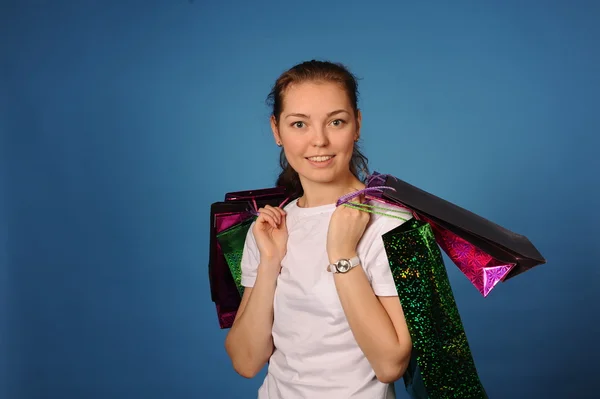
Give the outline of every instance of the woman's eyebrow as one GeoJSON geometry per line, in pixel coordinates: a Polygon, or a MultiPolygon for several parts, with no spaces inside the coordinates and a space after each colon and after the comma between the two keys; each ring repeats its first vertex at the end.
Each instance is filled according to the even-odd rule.
{"type": "Polygon", "coordinates": [[[333,111],[327,114],[328,117],[330,117],[337,114],[342,113],[350,113],[346,110],[344,109],[340,109],[333,111]]]}
{"type": "Polygon", "coordinates": [[[310,117],[307,115],[299,113],[292,113],[287,115],[286,114],[286,118],[292,117],[296,117],[309,119],[310,117]]]}
{"type": "MultiPolygon", "coordinates": [[[[296,117],[310,119],[310,116],[305,114],[299,113],[292,113],[287,115],[286,114],[286,118],[292,117],[296,117]]],[[[341,113],[350,113],[344,109],[339,109],[328,113],[327,116],[328,117],[341,113]]]]}

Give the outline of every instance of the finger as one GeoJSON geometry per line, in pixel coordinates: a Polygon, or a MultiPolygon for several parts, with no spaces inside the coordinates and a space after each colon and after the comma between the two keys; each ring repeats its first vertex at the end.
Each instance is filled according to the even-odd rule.
{"type": "Polygon", "coordinates": [[[268,224],[275,229],[276,229],[278,224],[274,217],[268,214],[264,213],[263,213],[257,218],[257,223],[260,223],[261,225],[268,224]]]}
{"type": "Polygon", "coordinates": [[[280,211],[279,216],[279,225],[284,226],[286,225],[286,219],[287,215],[285,213],[283,214],[282,215],[280,211]]]}
{"type": "Polygon", "coordinates": [[[350,205],[348,210],[353,212],[353,213],[358,215],[363,214],[369,215],[369,213],[365,207],[366,203],[368,202],[365,197],[364,194],[362,194],[358,196],[349,201],[350,205]]]}
{"type": "Polygon", "coordinates": [[[280,212],[281,215],[285,216],[287,213],[284,209],[280,207],[275,207],[277,208],[273,208],[275,209],[279,212],[280,212]]]}
{"type": "Polygon", "coordinates": [[[276,220],[278,220],[278,224],[279,222],[280,224],[282,215],[281,212],[281,208],[277,207],[273,207],[273,206],[268,205],[264,208],[266,209],[273,215],[276,220]]]}
{"type": "Polygon", "coordinates": [[[283,223],[285,220],[287,216],[287,214],[284,210],[280,208],[276,208],[276,209],[279,213],[280,219],[280,223],[283,223]]]}
{"type": "Polygon", "coordinates": [[[359,194],[359,195],[351,199],[350,202],[357,203],[357,204],[361,204],[365,202],[365,195],[363,194],[359,194]]]}
{"type": "Polygon", "coordinates": [[[288,229],[287,228],[287,224],[286,217],[284,214],[281,219],[280,226],[280,227],[288,229]]]}
{"type": "Polygon", "coordinates": [[[259,209],[259,214],[263,214],[271,216],[275,221],[276,219],[278,224],[279,222],[279,218],[280,220],[281,216],[277,210],[276,212],[276,209],[272,207],[267,208],[266,206],[265,208],[263,208],[259,209]]]}

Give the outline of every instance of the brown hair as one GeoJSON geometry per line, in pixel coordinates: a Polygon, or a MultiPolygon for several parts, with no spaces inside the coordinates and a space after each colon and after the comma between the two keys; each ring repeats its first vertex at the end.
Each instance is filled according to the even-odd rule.
{"type": "MultiPolygon", "coordinates": [[[[267,99],[268,104],[272,109],[272,115],[278,124],[283,108],[283,99],[285,91],[291,84],[311,81],[332,82],[340,84],[347,94],[356,117],[358,113],[358,88],[357,79],[343,64],[313,60],[304,62],[294,66],[282,74],[276,81],[267,99]]],[[[277,186],[284,186],[292,196],[301,196],[303,191],[298,174],[289,164],[282,149],[280,155],[280,161],[281,171],[276,182],[277,186]]],[[[359,180],[364,181],[368,174],[368,160],[361,152],[356,142],[350,164],[350,170],[359,180]]]]}

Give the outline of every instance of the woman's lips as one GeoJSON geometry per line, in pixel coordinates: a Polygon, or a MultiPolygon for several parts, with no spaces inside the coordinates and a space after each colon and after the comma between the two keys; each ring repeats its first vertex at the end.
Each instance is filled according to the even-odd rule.
{"type": "Polygon", "coordinates": [[[323,156],[307,157],[308,162],[315,167],[321,167],[319,168],[325,167],[331,164],[333,160],[334,156],[332,155],[325,155],[323,156]]]}

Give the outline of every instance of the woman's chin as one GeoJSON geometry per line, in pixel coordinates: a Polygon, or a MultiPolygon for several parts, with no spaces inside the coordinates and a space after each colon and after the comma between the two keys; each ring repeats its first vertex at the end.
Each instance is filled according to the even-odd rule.
{"type": "Polygon", "coordinates": [[[314,170],[302,171],[305,173],[300,173],[301,176],[303,176],[305,181],[309,182],[321,184],[326,184],[331,183],[335,181],[342,176],[333,169],[322,169],[320,170],[314,170]]]}

